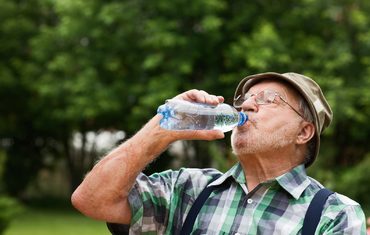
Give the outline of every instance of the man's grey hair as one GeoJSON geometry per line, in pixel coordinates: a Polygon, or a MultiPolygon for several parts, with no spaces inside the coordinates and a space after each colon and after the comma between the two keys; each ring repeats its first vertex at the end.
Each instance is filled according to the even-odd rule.
{"type": "MultiPolygon", "coordinates": [[[[304,96],[300,96],[298,102],[299,108],[305,120],[313,124],[314,124],[314,119],[310,108],[307,102],[303,97],[304,96]]],[[[315,153],[316,141],[316,136],[312,137],[307,143],[307,150],[305,158],[303,162],[305,164],[311,161],[315,153]]]]}

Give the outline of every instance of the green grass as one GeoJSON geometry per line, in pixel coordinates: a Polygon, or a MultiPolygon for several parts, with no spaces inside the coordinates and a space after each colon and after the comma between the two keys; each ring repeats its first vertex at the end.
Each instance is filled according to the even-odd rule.
{"type": "Polygon", "coordinates": [[[9,228],[5,231],[4,235],[21,235],[25,234],[30,235],[109,235],[111,234],[107,228],[106,223],[101,221],[97,221],[86,217],[77,211],[71,208],[48,209],[44,208],[40,209],[34,208],[27,208],[22,214],[17,216],[12,222],[9,228]]]}

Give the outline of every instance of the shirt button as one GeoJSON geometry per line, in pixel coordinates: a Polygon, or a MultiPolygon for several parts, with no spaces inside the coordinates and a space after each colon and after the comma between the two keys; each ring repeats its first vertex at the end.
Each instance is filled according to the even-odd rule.
{"type": "Polygon", "coordinates": [[[249,204],[252,204],[253,202],[253,198],[252,200],[251,198],[247,200],[248,205],[249,204]]]}

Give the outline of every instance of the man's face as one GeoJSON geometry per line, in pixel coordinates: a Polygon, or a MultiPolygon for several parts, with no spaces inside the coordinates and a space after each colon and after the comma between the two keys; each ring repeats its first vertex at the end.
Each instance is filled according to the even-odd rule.
{"type": "MultiPolygon", "coordinates": [[[[232,134],[232,142],[233,152],[238,155],[261,153],[271,151],[284,150],[284,148],[294,146],[296,138],[300,132],[300,124],[302,123],[303,119],[299,116],[285,103],[277,95],[273,103],[266,105],[260,105],[256,103],[256,97],[254,96],[245,101],[242,106],[242,112],[245,112],[248,116],[248,120],[243,126],[235,128],[232,134]]],[[[253,94],[257,94],[262,91],[271,90],[279,94],[290,104],[297,110],[298,110],[297,98],[298,96],[295,90],[281,82],[269,80],[265,80],[256,84],[249,89],[248,93],[253,94]]]]}

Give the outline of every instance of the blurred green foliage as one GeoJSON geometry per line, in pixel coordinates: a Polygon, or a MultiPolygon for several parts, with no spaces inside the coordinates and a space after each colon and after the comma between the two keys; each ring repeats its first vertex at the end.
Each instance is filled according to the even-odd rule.
{"type": "Polygon", "coordinates": [[[9,226],[12,219],[22,211],[22,207],[21,206],[17,200],[8,196],[3,192],[2,187],[2,175],[4,171],[4,164],[6,160],[7,156],[5,152],[0,150],[0,213],[0,234],[4,234],[3,233],[9,226]]]}
{"type": "MultiPolygon", "coordinates": [[[[370,127],[367,123],[370,113],[370,34],[368,29],[370,22],[370,2],[365,0],[277,0],[273,1],[211,0],[206,1],[164,0],[151,1],[135,0],[116,1],[48,0],[0,0],[0,102],[0,146],[9,156],[4,174],[5,185],[12,195],[19,196],[40,169],[47,167],[51,168],[57,159],[67,159],[72,190],[77,186],[87,171],[91,168],[94,157],[83,148],[75,150],[71,142],[71,135],[77,131],[83,134],[83,144],[88,131],[111,130],[124,130],[129,137],[156,113],[156,108],[167,99],[191,88],[201,89],[210,93],[224,96],[227,103],[232,103],[233,93],[239,81],[248,75],[270,71],[279,72],[297,72],[311,77],[320,85],[334,112],[333,124],[323,134],[319,160],[307,171],[331,189],[348,195],[362,203],[367,203],[365,195],[370,194],[369,177],[365,170],[370,164],[367,157],[370,153],[370,127]]],[[[215,142],[192,142],[187,144],[195,149],[196,158],[188,159],[187,166],[205,167],[215,164],[224,170],[236,162],[231,152],[229,134],[224,140],[215,142]]],[[[160,167],[167,167],[169,163],[160,159],[160,167]]]]}
{"type": "Polygon", "coordinates": [[[21,207],[17,200],[9,197],[3,196],[0,195],[0,212],[1,210],[0,219],[0,234],[4,234],[3,233],[9,226],[11,221],[15,216],[21,212],[21,207]]]}

